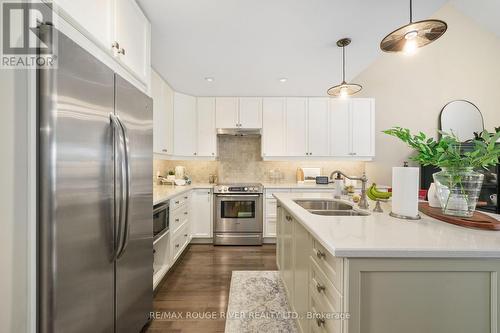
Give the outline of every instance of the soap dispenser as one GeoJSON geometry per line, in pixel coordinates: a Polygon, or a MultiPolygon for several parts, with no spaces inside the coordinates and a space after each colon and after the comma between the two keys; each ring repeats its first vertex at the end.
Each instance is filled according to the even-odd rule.
{"type": "Polygon", "coordinates": [[[341,198],[345,184],[344,185],[344,180],[338,172],[337,175],[335,179],[334,180],[334,197],[337,198],[341,198]]]}

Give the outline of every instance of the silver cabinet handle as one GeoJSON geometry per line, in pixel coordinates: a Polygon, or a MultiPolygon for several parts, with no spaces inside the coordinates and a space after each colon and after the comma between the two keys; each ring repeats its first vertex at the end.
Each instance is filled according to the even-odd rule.
{"type": "Polygon", "coordinates": [[[215,155],[213,151],[212,154],[213,155],[215,155]]]}
{"type": "Polygon", "coordinates": [[[184,237],[188,237],[188,234],[184,234],[184,237]]]}
{"type": "Polygon", "coordinates": [[[111,46],[113,48],[119,49],[120,47],[118,42],[116,41],[114,41],[111,46]]]}
{"type": "Polygon", "coordinates": [[[184,215],[188,215],[188,214],[187,210],[185,213],[184,211],[184,215]]]}
{"type": "Polygon", "coordinates": [[[120,48],[117,52],[119,54],[125,55],[125,49],[124,48],[120,48]]]}
{"type": "Polygon", "coordinates": [[[316,318],[316,323],[318,327],[321,327],[325,325],[325,319],[321,318],[316,318]]]}
{"type": "Polygon", "coordinates": [[[180,248],[178,247],[181,245],[177,244],[175,246],[176,248],[180,248]]]}
{"type": "Polygon", "coordinates": [[[162,149],[163,152],[167,152],[167,149],[162,149]]]}
{"type": "Polygon", "coordinates": [[[180,220],[181,219],[177,218],[176,217],[175,222],[179,222],[180,220]]]}
{"type": "Polygon", "coordinates": [[[318,281],[316,284],[316,288],[319,293],[323,292],[327,289],[326,288],[323,284],[322,286],[318,281]]]}
{"type": "Polygon", "coordinates": [[[175,204],[179,204],[179,203],[178,199],[176,202],[175,200],[175,204]]]}
{"type": "Polygon", "coordinates": [[[318,259],[324,259],[326,256],[327,255],[323,252],[319,250],[316,251],[316,257],[317,255],[318,259]]]}
{"type": "Polygon", "coordinates": [[[194,151],[193,155],[197,155],[196,151],[195,153],[194,151]]]}
{"type": "Polygon", "coordinates": [[[188,199],[188,196],[184,196],[184,199],[188,199]]]}

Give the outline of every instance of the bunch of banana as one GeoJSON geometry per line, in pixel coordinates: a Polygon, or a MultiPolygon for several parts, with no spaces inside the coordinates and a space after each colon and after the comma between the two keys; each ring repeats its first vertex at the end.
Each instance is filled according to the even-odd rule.
{"type": "Polygon", "coordinates": [[[374,182],[367,191],[367,195],[370,199],[375,201],[378,200],[385,200],[389,199],[392,195],[392,192],[379,191],[376,187],[376,185],[374,182]]]}

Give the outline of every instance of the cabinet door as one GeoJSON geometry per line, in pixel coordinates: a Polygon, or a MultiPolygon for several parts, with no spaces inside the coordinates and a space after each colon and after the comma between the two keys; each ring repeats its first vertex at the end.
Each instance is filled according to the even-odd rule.
{"type": "Polygon", "coordinates": [[[329,156],[329,98],[308,98],[308,105],[308,151],[310,156],[329,156]]]}
{"type": "Polygon", "coordinates": [[[196,98],[194,97],[179,93],[174,93],[174,154],[178,156],[196,156],[197,133],[196,132],[197,127],[196,114],[196,98]]]}
{"type": "Polygon", "coordinates": [[[294,285],[293,264],[294,260],[293,255],[293,218],[289,215],[287,211],[284,211],[283,234],[283,254],[282,252],[283,259],[282,278],[288,293],[290,303],[294,305],[294,285]]]}
{"type": "Polygon", "coordinates": [[[374,101],[371,99],[353,99],[351,102],[351,107],[352,145],[351,154],[354,156],[374,156],[374,101]]]}
{"type": "Polygon", "coordinates": [[[117,53],[118,58],[142,81],[147,84],[149,79],[150,63],[150,24],[140,8],[134,0],[115,0],[115,40],[118,44],[123,53],[117,53]]]}
{"type": "Polygon", "coordinates": [[[196,189],[192,191],[190,209],[191,207],[191,231],[192,237],[197,238],[212,238],[212,192],[208,189],[196,189]]]}
{"type": "Polygon", "coordinates": [[[114,4],[115,0],[56,0],[55,2],[58,7],[62,8],[64,12],[70,16],[75,23],[85,30],[102,46],[110,51],[114,35],[113,34],[114,29],[113,20],[114,4]]]}
{"type": "Polygon", "coordinates": [[[215,98],[211,97],[198,97],[197,100],[197,156],[207,156],[214,157],[216,154],[216,141],[215,110],[215,98]]]}
{"type": "Polygon", "coordinates": [[[216,100],[216,128],[237,128],[239,123],[238,114],[238,98],[234,97],[217,97],[216,100]]]}
{"type": "Polygon", "coordinates": [[[285,143],[285,98],[263,98],[263,119],[262,142],[262,156],[286,156],[285,143]]]}
{"type": "Polygon", "coordinates": [[[259,129],[262,128],[262,98],[239,98],[239,123],[241,128],[259,129]]]}
{"type": "Polygon", "coordinates": [[[294,296],[293,303],[295,311],[304,318],[298,320],[303,332],[308,330],[308,321],[305,317],[308,310],[309,291],[309,252],[308,250],[311,246],[309,235],[303,226],[294,219],[293,226],[293,240],[294,244],[293,249],[294,266],[293,264],[294,284],[294,290],[293,292],[294,296]]]}
{"type": "Polygon", "coordinates": [[[151,90],[153,101],[153,152],[159,154],[166,154],[170,153],[167,147],[168,138],[167,121],[166,98],[164,86],[162,78],[154,71],[152,71],[151,90]]]}
{"type": "Polygon", "coordinates": [[[330,152],[331,156],[337,156],[342,157],[347,156],[351,156],[351,148],[350,111],[349,100],[331,99],[330,102],[330,152]]]}
{"type": "Polygon", "coordinates": [[[298,97],[286,98],[286,148],[287,156],[306,156],[307,150],[307,99],[298,97]]]}

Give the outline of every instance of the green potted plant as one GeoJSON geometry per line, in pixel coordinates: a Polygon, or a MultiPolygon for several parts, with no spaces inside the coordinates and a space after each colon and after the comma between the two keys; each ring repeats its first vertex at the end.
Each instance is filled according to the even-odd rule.
{"type": "Polygon", "coordinates": [[[175,172],[172,170],[170,170],[168,171],[167,180],[171,181],[175,181],[175,172]]]}
{"type": "Polygon", "coordinates": [[[464,149],[464,145],[452,134],[441,132],[441,138],[437,141],[433,138],[427,137],[424,133],[412,134],[408,128],[394,127],[382,132],[398,138],[417,152],[411,159],[424,166],[429,165],[441,168],[441,171],[433,174],[437,194],[444,214],[465,217],[470,217],[474,213],[484,177],[478,170],[498,164],[500,155],[500,145],[496,143],[500,136],[500,132],[494,133],[484,131],[467,145],[470,149],[464,149]]]}

